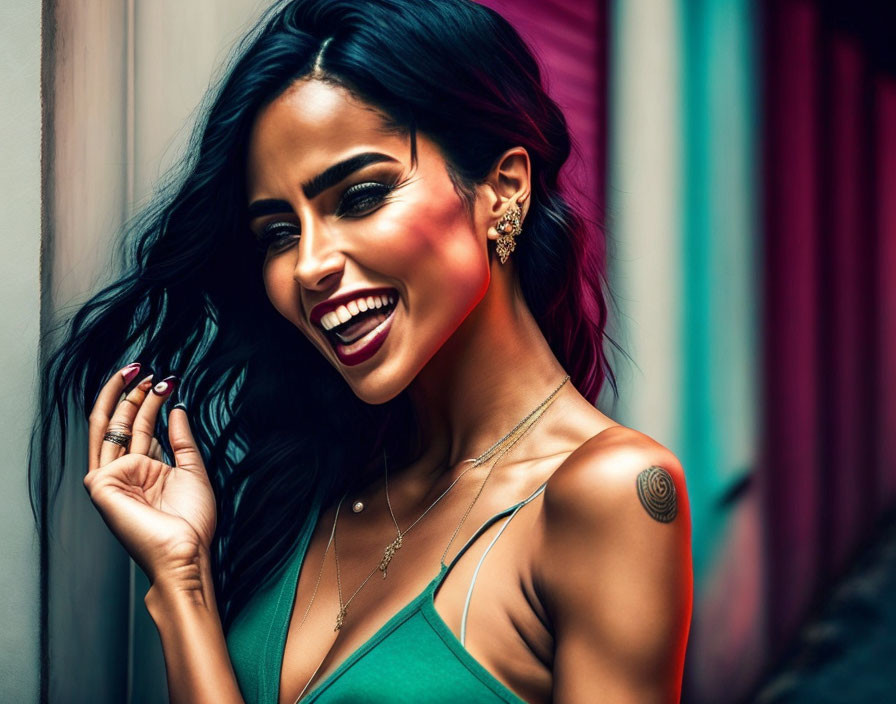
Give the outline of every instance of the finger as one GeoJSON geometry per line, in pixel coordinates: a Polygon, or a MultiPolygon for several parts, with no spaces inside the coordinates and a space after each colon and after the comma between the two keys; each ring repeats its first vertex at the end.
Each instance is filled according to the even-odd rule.
{"type": "Polygon", "coordinates": [[[159,410],[175,389],[179,382],[178,377],[172,375],[165,378],[154,385],[135,416],[133,424],[133,436],[130,447],[130,454],[148,454],[151,442],[154,436],[159,410]]]}
{"type": "Polygon", "coordinates": [[[200,473],[206,475],[206,469],[190,427],[188,416],[184,408],[176,405],[169,414],[168,418],[169,426],[169,439],[174,456],[175,464],[178,468],[200,473]]]}
{"type": "Polygon", "coordinates": [[[141,368],[139,363],[132,363],[121,369],[108,380],[101,389],[88,417],[88,472],[99,467],[99,458],[104,435],[107,429],[109,421],[125,387],[135,378],[141,368]]]}
{"type": "MultiPolygon", "coordinates": [[[[132,437],[134,420],[152,385],[152,379],[153,375],[149,375],[120,400],[111,417],[101,446],[98,467],[104,467],[110,462],[129,452],[129,446],[124,446],[108,438],[107,433],[114,433],[132,437]]],[[[131,438],[130,444],[134,443],[131,438]]]]}

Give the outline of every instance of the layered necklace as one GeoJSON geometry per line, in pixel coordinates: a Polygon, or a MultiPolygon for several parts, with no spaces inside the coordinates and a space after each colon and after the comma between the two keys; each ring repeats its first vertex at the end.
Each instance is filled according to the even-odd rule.
{"type": "MultiPolygon", "coordinates": [[[[343,602],[338,555],[335,543],[335,533],[339,512],[347,493],[343,495],[336,507],[333,524],[312,595],[299,626],[296,631],[300,630],[306,619],[317,593],[329,549],[333,545],[336,567],[337,587],[340,607],[336,617],[334,632],[340,630],[347,614],[348,605],[378,570],[386,579],[388,566],[403,543],[403,539],[455,485],[467,472],[495,458],[476,494],[464,513],[441,557],[440,564],[444,564],[444,559],[465,521],[482,492],[494,468],[500,460],[542,416],[557,394],[569,379],[568,374],[548,397],[543,401],[506,434],[476,458],[463,460],[471,465],[462,472],[408,528],[403,531],[399,527],[391,506],[388,489],[388,469],[384,458],[385,489],[387,505],[396,529],[396,537],[384,550],[383,557],[367,576],[347,601],[343,602]]],[[[328,651],[315,670],[296,700],[295,704],[299,702],[326,658],[328,651]]],[[[360,512],[364,507],[363,502],[357,501],[353,505],[354,512],[360,512]]]]}

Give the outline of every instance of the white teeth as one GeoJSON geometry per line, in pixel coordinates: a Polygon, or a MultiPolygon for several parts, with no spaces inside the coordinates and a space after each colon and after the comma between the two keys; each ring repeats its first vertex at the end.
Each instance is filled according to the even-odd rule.
{"type": "Polygon", "coordinates": [[[396,302],[396,296],[391,295],[385,295],[369,296],[365,298],[358,298],[338,307],[334,310],[327,313],[321,317],[320,324],[324,329],[328,331],[348,321],[354,316],[366,311],[378,309],[396,302]]]}
{"type": "Polygon", "coordinates": [[[321,323],[323,327],[327,330],[331,329],[339,324],[339,320],[335,313],[331,311],[323,316],[321,319],[321,323]]]}
{"type": "Polygon", "coordinates": [[[352,315],[344,305],[342,305],[337,308],[335,312],[340,322],[340,323],[344,323],[351,319],[352,315]]]}

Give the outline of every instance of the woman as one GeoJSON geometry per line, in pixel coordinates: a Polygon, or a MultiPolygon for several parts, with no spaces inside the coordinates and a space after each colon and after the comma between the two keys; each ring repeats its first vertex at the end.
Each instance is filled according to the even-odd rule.
{"type": "MultiPolygon", "coordinates": [[[[593,233],[560,195],[558,175],[571,150],[563,114],[544,92],[535,60],[515,31],[497,13],[466,0],[296,0],[274,7],[248,37],[199,126],[185,172],[139,223],[131,270],[81,309],[48,369],[50,404],[78,391],[89,419],[90,457],[84,484],[102,517],[151,580],[145,603],[160,632],[173,702],[418,701],[665,702],[678,700],[691,606],[690,528],[683,472],[670,450],[601,414],[592,404],[609,372],[603,350],[606,308],[593,233]],[[166,409],[174,389],[185,402],[166,409]],[[113,373],[129,355],[140,360],[113,373]]],[[[45,449],[40,459],[43,481],[50,463],[45,449]]]]}

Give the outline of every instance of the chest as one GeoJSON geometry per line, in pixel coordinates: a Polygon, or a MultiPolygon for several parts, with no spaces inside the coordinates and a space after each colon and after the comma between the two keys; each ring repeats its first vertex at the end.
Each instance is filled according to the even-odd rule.
{"type": "Polygon", "coordinates": [[[401,699],[398,692],[410,692],[423,685],[429,701],[440,681],[457,696],[457,686],[481,687],[497,696],[496,701],[550,701],[553,639],[546,615],[529,576],[534,532],[539,529],[540,503],[537,497],[511,515],[495,517],[487,506],[471,515],[448,552],[450,568],[440,566],[440,558],[451,536],[448,524],[434,521],[415,534],[407,534],[389,564],[385,580],[377,567],[383,553],[334,547],[326,520],[322,520],[305,553],[290,608],[279,681],[279,703],[292,704],[303,691],[303,697],[325,690],[335,691],[373,676],[380,683],[376,690],[389,692],[395,702],[401,699]],[[345,607],[343,625],[334,631],[341,603],[345,607]],[[383,690],[383,679],[392,683],[383,690]]]}

